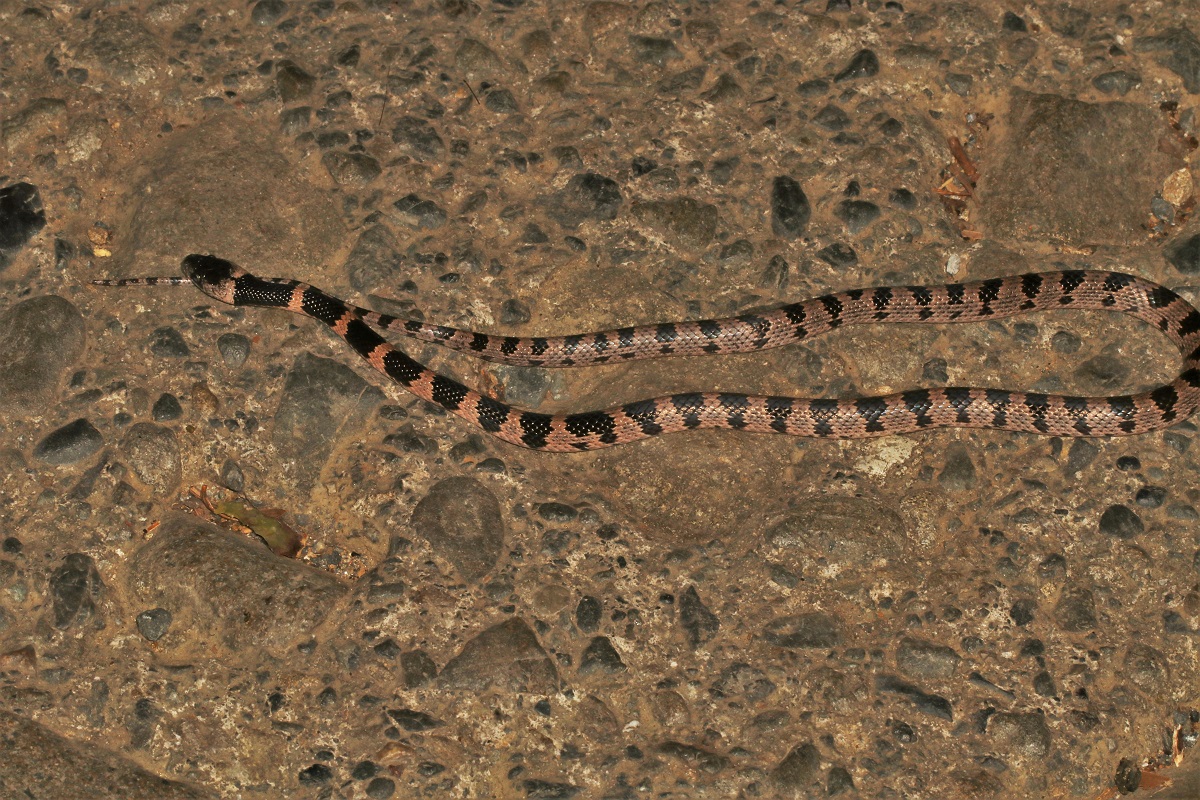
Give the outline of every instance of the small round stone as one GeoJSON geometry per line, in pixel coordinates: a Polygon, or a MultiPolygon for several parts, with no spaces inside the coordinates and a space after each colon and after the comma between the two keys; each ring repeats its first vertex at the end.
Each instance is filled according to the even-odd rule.
{"type": "Polygon", "coordinates": [[[385,800],[393,796],[395,789],[395,784],[393,780],[389,778],[380,776],[373,779],[368,785],[366,791],[367,796],[373,800],[385,800]]]}
{"type": "Polygon", "coordinates": [[[1122,539],[1130,539],[1144,531],[1144,524],[1136,513],[1124,505],[1117,504],[1109,507],[1102,515],[1099,524],[1100,532],[1122,539]]]}
{"type": "Polygon", "coordinates": [[[152,416],[155,421],[159,422],[177,420],[182,416],[183,410],[179,400],[173,394],[167,393],[163,393],[155,403],[152,409],[152,416]]]}
{"type": "Polygon", "coordinates": [[[172,615],[168,610],[161,608],[156,608],[140,612],[136,618],[136,624],[140,633],[148,640],[154,642],[162,638],[168,630],[172,621],[172,615]]]}

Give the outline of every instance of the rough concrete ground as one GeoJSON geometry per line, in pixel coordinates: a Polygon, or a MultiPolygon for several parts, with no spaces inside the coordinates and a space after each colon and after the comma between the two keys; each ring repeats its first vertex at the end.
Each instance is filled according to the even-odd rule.
{"type": "MultiPolygon", "coordinates": [[[[218,253],[262,275],[305,280],[361,305],[493,333],[529,336],[725,315],[861,285],[940,283],[1043,269],[1099,267],[1138,273],[1200,301],[1200,231],[1193,215],[1200,57],[1193,3],[1041,2],[546,3],[533,0],[0,3],[0,493],[0,796],[65,797],[1109,797],[1176,773],[1176,797],[1194,797],[1200,627],[1200,503],[1194,423],[1122,440],[1066,440],[996,431],[944,431],[866,441],[812,441],[724,432],[686,433],[593,453],[554,456],[510,447],[390,385],[316,322],[278,310],[223,307],[188,287],[96,289],[92,278],[175,274],[186,253],[218,253]],[[1184,770],[1141,773],[1177,755],[1184,770]]],[[[1114,395],[1173,377],[1178,357],[1154,330],[1115,315],[1063,312],[968,326],[858,328],[767,353],[554,371],[487,366],[429,345],[399,343],[435,368],[539,410],[592,408],[682,389],[841,397],[946,383],[1114,395]]]]}

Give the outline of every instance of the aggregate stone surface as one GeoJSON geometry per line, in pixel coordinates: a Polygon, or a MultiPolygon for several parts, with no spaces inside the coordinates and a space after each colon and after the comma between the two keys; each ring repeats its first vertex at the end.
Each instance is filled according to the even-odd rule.
{"type": "MultiPolygon", "coordinates": [[[[677,434],[591,453],[552,455],[508,446],[390,383],[317,322],[282,310],[223,306],[188,286],[96,288],[93,278],[177,275],[183,255],[212,252],[262,276],[302,280],[384,312],[502,335],[546,335],[743,313],[850,287],[947,283],[1043,269],[1110,268],[1140,274],[1200,301],[1200,229],[1195,217],[1200,49],[1192,0],[1064,2],[547,2],[540,0],[298,0],[41,3],[0,0],[0,796],[37,798],[776,797],[942,798],[1200,796],[1194,747],[1200,716],[1200,484],[1195,422],[1123,440],[1067,440],[998,431],[941,431],[861,441],[815,441],[714,430],[677,434]]],[[[1118,315],[1061,311],[964,326],[864,326],[767,352],[554,370],[497,366],[394,337],[417,360],[538,412],[585,410],[680,390],[845,397],[948,383],[1097,395],[1138,391],[1174,377],[1178,355],[1154,329],[1118,315]]]]}

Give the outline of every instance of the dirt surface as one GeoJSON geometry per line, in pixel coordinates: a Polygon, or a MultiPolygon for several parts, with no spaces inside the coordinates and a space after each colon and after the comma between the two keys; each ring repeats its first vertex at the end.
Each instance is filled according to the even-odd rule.
{"type": "MultiPolygon", "coordinates": [[[[1193,215],[1200,55],[1191,0],[1150,4],[1031,2],[546,3],[532,0],[0,3],[0,751],[0,797],[60,798],[714,797],[1107,798],[1179,776],[1171,796],[1187,797],[1200,704],[1200,500],[1195,423],[1123,440],[1067,440],[997,431],[943,431],[863,441],[814,441],[730,432],[688,432],[593,453],[550,455],[508,446],[386,381],[318,322],[280,310],[223,306],[189,287],[91,287],[92,278],[177,274],[185,254],[215,253],[263,276],[299,279],[378,310],[503,335],[555,334],[740,313],[850,287],[982,279],[1034,269],[1111,268],[1139,274],[1200,300],[1200,231],[1193,215]]],[[[974,385],[1107,395],[1151,387],[1177,373],[1179,357],[1154,329],[1117,315],[1062,311],[968,326],[859,327],[770,352],[554,371],[486,365],[428,344],[396,342],[434,368],[538,411],[585,410],[677,390],[847,397],[931,385],[974,385]]]]}

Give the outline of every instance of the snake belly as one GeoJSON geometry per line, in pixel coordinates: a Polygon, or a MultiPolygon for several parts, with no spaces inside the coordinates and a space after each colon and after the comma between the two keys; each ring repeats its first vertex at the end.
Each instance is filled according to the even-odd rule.
{"type": "Polygon", "coordinates": [[[559,337],[497,336],[400,319],[353,306],[314,287],[292,280],[258,278],[228,261],[207,255],[190,255],[183,260],[183,272],[203,293],[232,305],[287,309],[323,322],[367,362],[418,397],[434,403],[507,442],[536,450],[567,452],[592,450],[684,430],[719,429],[841,439],[875,437],[938,428],[989,428],[1065,437],[1134,435],[1166,428],[1191,416],[1200,404],[1200,313],[1174,291],[1144,279],[1119,272],[1080,270],[1024,274],[982,281],[934,286],[877,287],[836,292],[764,312],[712,320],[664,323],[559,337]],[[370,327],[393,330],[503,363],[548,366],[575,366],[664,356],[715,354],[760,350],[795,342],[844,326],[867,323],[951,323],[993,320],[1031,312],[1065,308],[1123,312],[1161,330],[1183,353],[1182,371],[1174,381],[1139,394],[1089,397],[970,387],[923,388],[879,396],[845,399],[803,398],[707,392],[673,394],[580,413],[546,414],[518,408],[471,389],[418,363],[370,327]]]}

